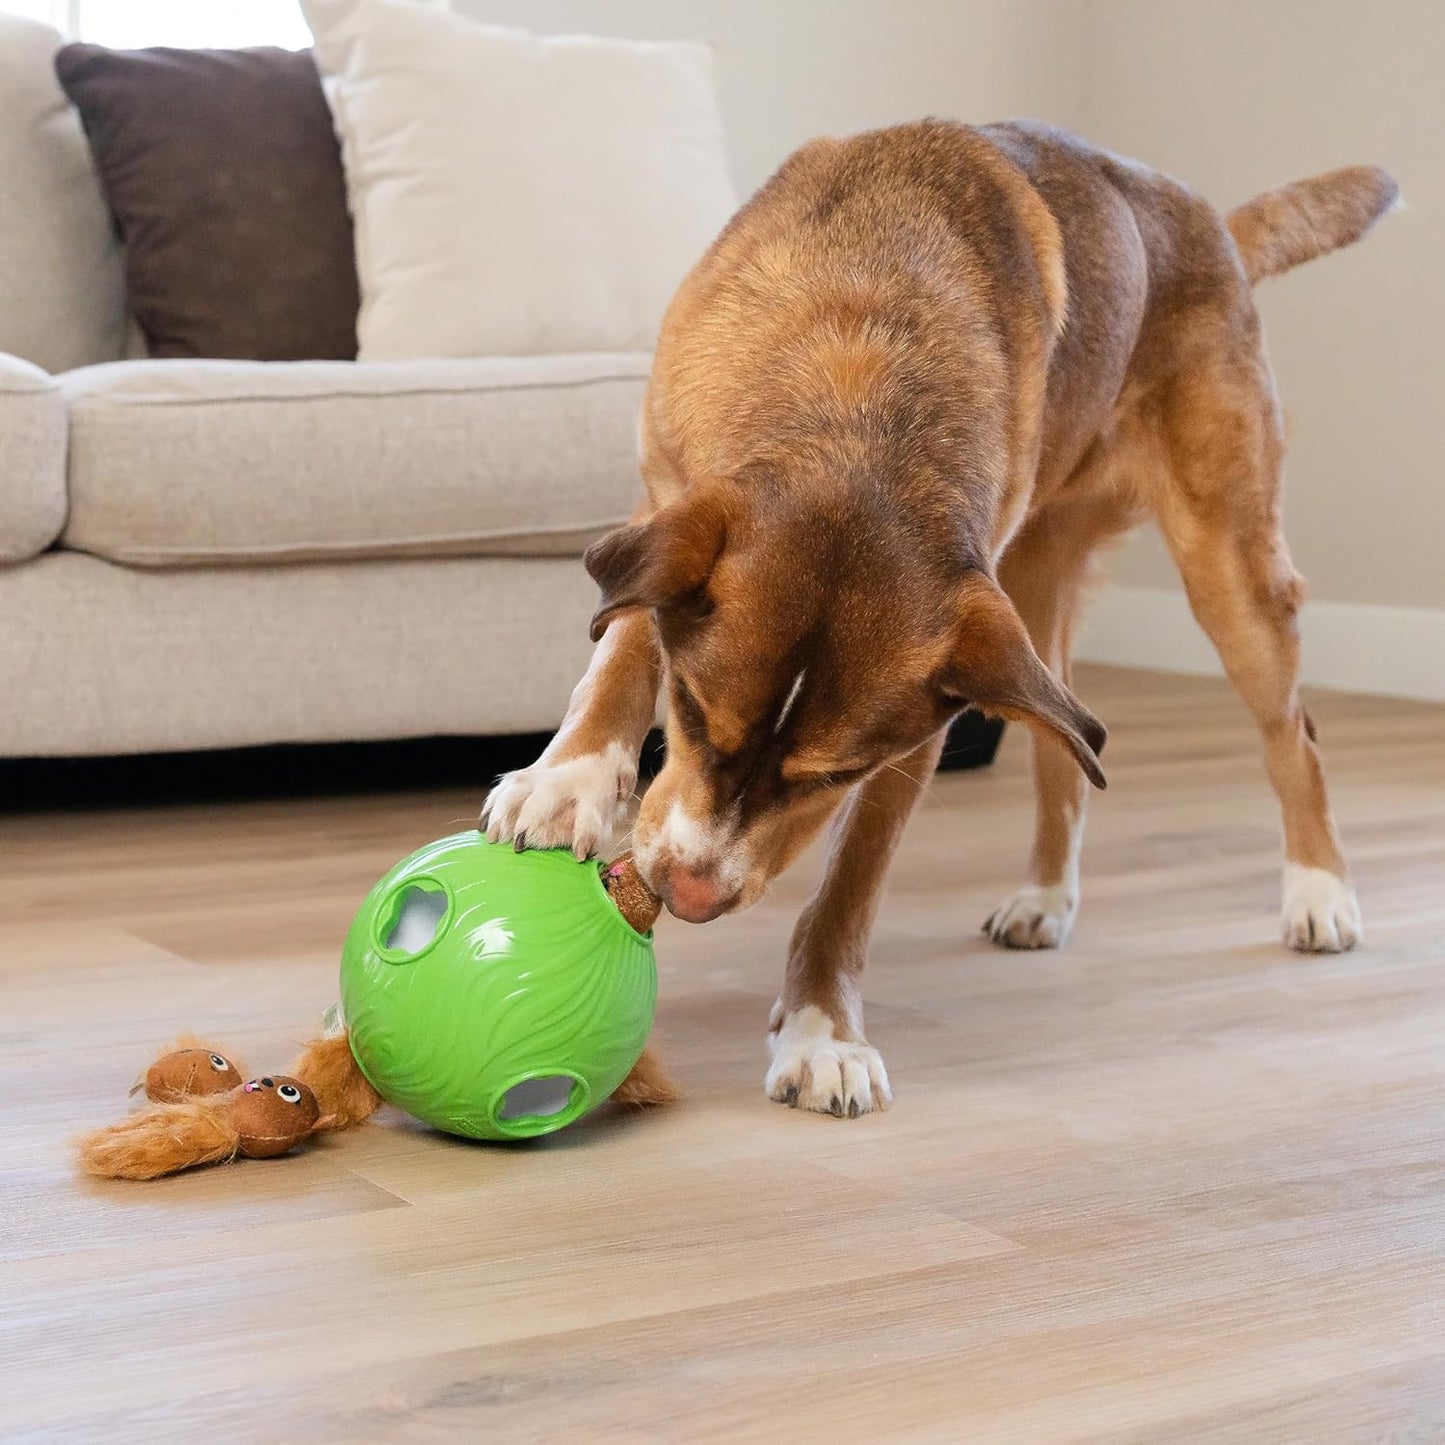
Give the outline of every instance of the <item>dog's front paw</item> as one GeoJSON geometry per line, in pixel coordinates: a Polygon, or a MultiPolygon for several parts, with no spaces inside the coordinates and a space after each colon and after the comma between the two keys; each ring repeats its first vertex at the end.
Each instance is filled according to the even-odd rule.
{"type": "Polygon", "coordinates": [[[1030,884],[1020,889],[1005,901],[984,923],[983,932],[995,943],[1005,947],[1020,949],[1057,948],[1065,941],[1078,911],[1078,891],[1066,884],[1043,886],[1030,884]]]}
{"type": "Polygon", "coordinates": [[[807,1110],[839,1116],[854,1117],[888,1107],[893,1098],[881,1055],[866,1043],[837,1040],[831,1019],[821,1010],[811,1005],[787,1014],[778,1029],[768,1036],[773,1060],[766,1077],[765,1088],[772,1100],[807,1110]]]}
{"type": "Polygon", "coordinates": [[[1325,869],[1286,863],[1284,877],[1282,924],[1285,941],[1291,948],[1304,952],[1331,953],[1346,951],[1354,947],[1363,936],[1361,913],[1355,892],[1348,882],[1325,869]]]}
{"type": "Polygon", "coordinates": [[[580,860],[605,850],[632,796],[637,777],[636,761],[621,744],[613,743],[604,751],[555,762],[544,762],[504,775],[489,794],[480,815],[490,842],[513,841],[518,848],[569,847],[580,860]]]}

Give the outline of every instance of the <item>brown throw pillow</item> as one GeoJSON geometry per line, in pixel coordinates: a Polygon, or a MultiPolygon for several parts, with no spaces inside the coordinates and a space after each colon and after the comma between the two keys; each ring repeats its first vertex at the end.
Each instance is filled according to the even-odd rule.
{"type": "Polygon", "coordinates": [[[229,50],[113,50],[93,44],[70,44],[55,56],[59,82],[80,113],[99,176],[125,245],[128,300],[154,357],[204,357],[264,360],[355,359],[358,283],[338,145],[311,53],[268,48],[229,50]]]}

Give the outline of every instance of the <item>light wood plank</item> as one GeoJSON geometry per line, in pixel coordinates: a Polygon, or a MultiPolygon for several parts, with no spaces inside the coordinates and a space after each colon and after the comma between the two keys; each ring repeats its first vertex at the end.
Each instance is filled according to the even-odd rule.
{"type": "Polygon", "coordinates": [[[66,1139],[123,1111],[125,1088],[151,1051],[185,1028],[209,1034],[259,1068],[281,1066],[334,995],[336,949],[354,906],[396,855],[471,820],[479,799],[456,792],[0,818],[0,1359],[0,1432],[115,1441],[203,1431],[212,1438],[602,1440],[1356,1441],[1445,1435],[1445,989],[1445,710],[1366,698],[1315,697],[1339,817],[1366,911],[1368,946],[1340,959],[1297,958],[1276,943],[1278,825],[1248,717],[1220,683],[1084,668],[1080,691],[1111,725],[1108,793],[1093,800],[1081,919],[1062,954],[1000,954],[977,936],[978,923],[1020,875],[1031,823],[1026,741],[1013,732],[995,770],[939,779],[911,827],[889,888],[868,977],[870,1035],[888,1059],[898,1096],[892,1113],[851,1122],[797,1115],[762,1098],[762,1035],[790,925],[818,863],[811,854],[751,913],[700,930],[663,922],[658,1042],[689,1094],[675,1110],[643,1117],[603,1111],[565,1134],[519,1150],[445,1140],[396,1115],[277,1163],[234,1166],[144,1187],[77,1180],[66,1139]]]}

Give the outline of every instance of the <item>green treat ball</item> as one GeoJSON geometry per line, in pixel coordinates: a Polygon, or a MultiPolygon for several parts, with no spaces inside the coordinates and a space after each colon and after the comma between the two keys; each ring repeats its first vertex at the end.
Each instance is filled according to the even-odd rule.
{"type": "Polygon", "coordinates": [[[608,1097],[626,1077],[642,1052],[653,1020],[657,976],[651,938],[632,929],[604,891],[597,862],[580,862],[564,850],[518,852],[470,831],[429,844],[393,868],[374,888],[358,911],[344,945],[341,969],[341,1010],[357,1064],[383,1098],[441,1130],[478,1139],[519,1139],[556,1131],[608,1097]]]}

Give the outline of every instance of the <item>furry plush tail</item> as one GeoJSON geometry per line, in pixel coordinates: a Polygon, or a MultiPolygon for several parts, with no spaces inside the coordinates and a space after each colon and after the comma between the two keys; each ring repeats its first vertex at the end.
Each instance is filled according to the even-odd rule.
{"type": "Polygon", "coordinates": [[[614,1093],[613,1098],[619,1103],[635,1106],[659,1105],[677,1101],[681,1092],[671,1079],[650,1046],[643,1053],[627,1077],[614,1093]]]}
{"type": "Polygon", "coordinates": [[[237,1131],[220,1114],[213,1099],[152,1106],[114,1125],[92,1132],[78,1141],[80,1161],[85,1172],[102,1177],[149,1180],[200,1165],[227,1161],[235,1156],[240,1141],[237,1131]]]}
{"type": "Polygon", "coordinates": [[[1362,238],[1373,225],[1399,202],[1398,186],[1391,176],[1378,167],[1359,166],[1340,169],[1266,192],[1229,213],[1226,219],[1251,284],[1348,245],[1362,238]]]}
{"type": "Polygon", "coordinates": [[[309,1086],[316,1096],[323,1118],[320,1126],[333,1130],[349,1128],[366,1120],[380,1108],[384,1101],[363,1074],[352,1053],[347,1035],[342,1033],[311,1041],[292,1067],[291,1074],[309,1086]]]}

